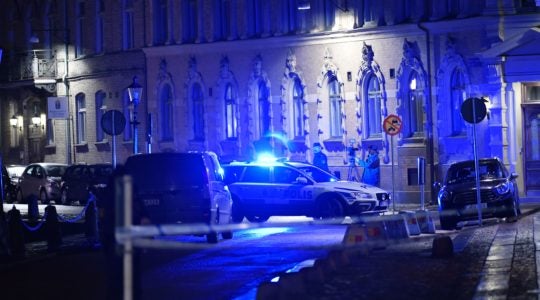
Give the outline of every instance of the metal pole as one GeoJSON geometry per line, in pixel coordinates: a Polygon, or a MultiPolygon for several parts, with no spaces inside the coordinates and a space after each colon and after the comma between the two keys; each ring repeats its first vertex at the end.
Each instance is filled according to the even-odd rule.
{"type": "Polygon", "coordinates": [[[112,162],[113,168],[116,168],[117,163],[116,156],[116,141],[115,118],[115,114],[113,111],[112,116],[112,156],[112,162]]]}
{"type": "Polygon", "coordinates": [[[476,131],[476,110],[475,108],[476,104],[475,102],[480,99],[476,98],[473,98],[473,103],[472,107],[473,113],[473,139],[473,146],[474,156],[475,170],[476,192],[477,204],[478,218],[479,226],[482,226],[482,221],[481,200],[480,186],[479,177],[479,166],[477,150],[476,131]]]}
{"type": "Polygon", "coordinates": [[[68,63],[69,43],[68,16],[68,11],[67,4],[68,0],[64,0],[64,50],[65,54],[64,67],[64,74],[63,81],[65,88],[65,92],[67,99],[67,104],[68,118],[66,121],[66,162],[69,166],[72,162],[71,139],[71,126],[70,121],[71,117],[70,108],[70,96],[68,78],[68,70],[69,72],[68,63]]]}
{"type": "Polygon", "coordinates": [[[137,154],[138,152],[138,130],[137,111],[137,104],[134,103],[133,108],[133,154],[137,154]]]}
{"type": "Polygon", "coordinates": [[[392,207],[394,215],[396,211],[395,202],[396,202],[395,195],[395,190],[394,171],[394,161],[393,142],[393,135],[391,135],[391,147],[390,145],[391,156],[392,166],[391,164],[392,183],[392,199],[391,197],[393,208],[392,207]]]}
{"type": "Polygon", "coordinates": [[[123,196],[124,220],[124,233],[127,233],[127,237],[124,242],[124,246],[123,271],[124,277],[123,281],[124,285],[124,300],[129,300],[133,299],[133,248],[131,236],[132,208],[131,202],[132,198],[132,178],[129,176],[125,176],[122,178],[123,184],[123,188],[124,192],[123,196]]]}

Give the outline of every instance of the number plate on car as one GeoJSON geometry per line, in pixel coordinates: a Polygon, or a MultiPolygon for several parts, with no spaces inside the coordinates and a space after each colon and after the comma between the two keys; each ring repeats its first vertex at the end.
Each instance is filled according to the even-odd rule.
{"type": "MultiPolygon", "coordinates": [[[[466,205],[463,210],[476,210],[477,208],[477,204],[472,204],[474,205],[466,205]]],[[[487,208],[487,203],[481,203],[480,205],[481,209],[487,208]]]]}
{"type": "Polygon", "coordinates": [[[159,206],[160,202],[160,199],[144,199],[143,202],[145,206],[159,206]]]}

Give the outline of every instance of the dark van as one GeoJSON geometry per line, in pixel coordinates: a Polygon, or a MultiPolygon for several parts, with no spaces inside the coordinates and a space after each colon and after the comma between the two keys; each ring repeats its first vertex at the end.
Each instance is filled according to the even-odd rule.
{"type": "MultiPolygon", "coordinates": [[[[230,193],[223,179],[223,171],[215,154],[211,152],[190,152],[188,153],[163,153],[141,154],[130,156],[127,160],[125,166],[125,172],[133,177],[134,199],[149,218],[152,223],[159,224],[186,223],[202,223],[212,225],[231,223],[231,213],[232,201],[230,193]]],[[[211,232],[206,235],[208,243],[217,243],[218,239],[217,232],[211,232]]],[[[232,239],[232,231],[224,231],[220,233],[224,239],[232,239]]]]}

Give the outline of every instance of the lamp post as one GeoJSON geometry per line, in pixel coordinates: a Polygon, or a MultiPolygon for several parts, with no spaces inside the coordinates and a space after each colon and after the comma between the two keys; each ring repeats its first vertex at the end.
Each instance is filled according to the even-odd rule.
{"type": "Polygon", "coordinates": [[[138,82],[138,77],[134,75],[132,84],[127,87],[129,98],[130,104],[133,105],[133,117],[131,123],[133,126],[133,154],[138,154],[138,126],[139,122],[137,120],[137,109],[142,93],[142,86],[138,82]]]}
{"type": "Polygon", "coordinates": [[[16,128],[18,124],[18,119],[14,114],[10,119],[9,121],[11,126],[14,128],[16,128]]]}

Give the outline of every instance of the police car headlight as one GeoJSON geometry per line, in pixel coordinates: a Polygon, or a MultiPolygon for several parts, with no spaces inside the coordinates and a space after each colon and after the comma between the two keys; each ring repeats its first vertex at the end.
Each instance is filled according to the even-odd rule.
{"type": "Polygon", "coordinates": [[[374,198],[373,195],[372,195],[368,193],[359,192],[355,192],[351,194],[354,195],[352,196],[358,199],[372,199],[374,198]]]}

